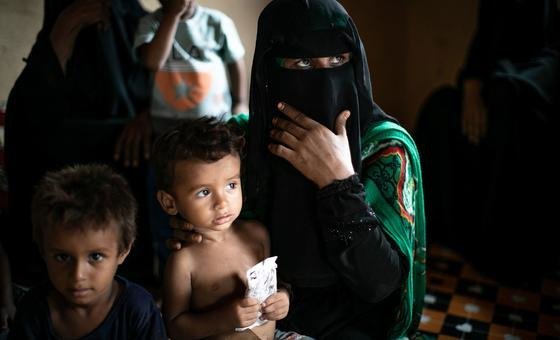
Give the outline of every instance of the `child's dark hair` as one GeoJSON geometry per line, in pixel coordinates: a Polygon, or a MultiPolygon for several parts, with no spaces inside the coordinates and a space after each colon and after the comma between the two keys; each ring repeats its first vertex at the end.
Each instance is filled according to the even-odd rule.
{"type": "Polygon", "coordinates": [[[232,124],[225,123],[214,117],[204,117],[193,120],[187,120],[168,130],[156,139],[152,152],[152,157],[155,168],[156,185],[159,190],[170,190],[174,182],[175,175],[174,171],[177,161],[194,159],[206,162],[215,162],[228,155],[237,155],[241,157],[243,148],[245,141],[242,132],[232,124]]]}
{"type": "Polygon", "coordinates": [[[136,236],[136,224],[137,204],[125,179],[106,165],[91,164],[70,166],[57,171],[47,173],[40,182],[36,189],[32,203],[33,238],[43,252],[44,231],[55,226],[85,230],[91,228],[96,230],[104,228],[112,221],[117,222],[119,237],[119,253],[123,252],[131,246],[136,236]]]}

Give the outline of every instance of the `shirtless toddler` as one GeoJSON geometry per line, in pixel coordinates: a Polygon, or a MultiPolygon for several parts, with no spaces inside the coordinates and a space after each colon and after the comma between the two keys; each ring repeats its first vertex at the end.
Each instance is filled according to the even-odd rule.
{"type": "Polygon", "coordinates": [[[275,321],[286,317],[289,307],[288,293],[282,289],[269,297],[261,305],[256,299],[245,297],[246,283],[245,273],[250,267],[270,256],[269,237],[263,225],[254,220],[238,220],[242,205],[242,197],[240,173],[241,163],[241,152],[244,142],[244,138],[231,127],[214,118],[203,118],[183,123],[160,136],[154,146],[154,158],[158,190],[157,197],[162,207],[168,214],[185,219],[194,226],[194,230],[202,235],[202,242],[185,247],[171,254],[166,265],[163,295],[163,313],[169,335],[173,338],[251,339],[255,338],[273,339],[275,321]],[[233,330],[252,325],[257,319],[260,311],[263,319],[270,320],[259,326],[239,332],[233,330]]]}

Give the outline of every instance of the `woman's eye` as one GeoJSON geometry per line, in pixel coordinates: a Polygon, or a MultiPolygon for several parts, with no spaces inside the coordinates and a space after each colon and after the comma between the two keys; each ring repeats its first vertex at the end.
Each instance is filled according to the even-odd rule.
{"type": "Polygon", "coordinates": [[[62,263],[67,262],[69,260],[69,256],[65,254],[56,254],[53,256],[55,261],[62,263]]]}
{"type": "Polygon", "coordinates": [[[100,253],[93,253],[89,255],[90,260],[93,262],[99,262],[104,259],[104,255],[100,253]]]}
{"type": "Polygon", "coordinates": [[[307,69],[312,67],[311,60],[307,58],[301,58],[303,59],[298,59],[295,63],[296,68],[303,69],[307,69]]]}
{"type": "Polygon", "coordinates": [[[205,197],[209,195],[210,193],[211,192],[207,189],[203,189],[201,190],[196,193],[196,197],[205,197]]]}
{"type": "Polygon", "coordinates": [[[330,57],[329,64],[333,67],[339,66],[345,63],[349,59],[344,55],[339,55],[337,56],[330,57]]]}
{"type": "Polygon", "coordinates": [[[330,64],[333,65],[338,65],[344,61],[344,57],[340,55],[338,56],[331,57],[330,64]]]}
{"type": "Polygon", "coordinates": [[[285,59],[281,59],[280,63],[281,67],[288,69],[292,69],[301,70],[311,69],[313,67],[312,63],[312,59],[308,58],[283,58],[285,59]]]}

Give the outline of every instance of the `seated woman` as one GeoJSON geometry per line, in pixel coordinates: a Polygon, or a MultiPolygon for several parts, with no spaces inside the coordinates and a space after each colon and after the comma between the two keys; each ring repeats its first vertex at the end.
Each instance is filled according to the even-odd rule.
{"type": "MultiPolygon", "coordinates": [[[[425,285],[425,229],[421,171],[417,150],[409,134],[373,102],[366,58],[356,27],[342,6],[336,0],[273,0],[262,12],[259,19],[256,48],[253,60],[250,105],[251,117],[237,115],[236,122],[247,129],[246,205],[269,228],[273,254],[278,256],[278,274],[293,292],[288,318],[278,323],[278,327],[322,339],[392,338],[413,335],[421,315],[425,285]]],[[[185,240],[200,240],[200,236],[183,230],[196,230],[196,226],[176,220],[176,237],[185,240]]]]}

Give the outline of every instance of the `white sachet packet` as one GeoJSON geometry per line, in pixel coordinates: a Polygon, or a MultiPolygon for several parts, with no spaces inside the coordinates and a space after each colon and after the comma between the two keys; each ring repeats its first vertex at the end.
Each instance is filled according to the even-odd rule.
{"type": "MultiPolygon", "coordinates": [[[[276,262],[277,256],[273,256],[265,259],[247,270],[246,274],[247,280],[247,286],[246,297],[251,297],[256,299],[262,304],[269,296],[277,292],[277,283],[276,270],[277,266],[276,262]]],[[[267,322],[269,320],[261,319],[261,315],[260,311],[257,320],[250,326],[242,328],[236,328],[235,331],[241,331],[259,326],[267,322]]]]}

